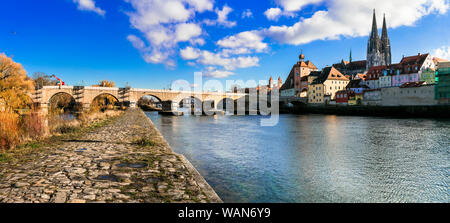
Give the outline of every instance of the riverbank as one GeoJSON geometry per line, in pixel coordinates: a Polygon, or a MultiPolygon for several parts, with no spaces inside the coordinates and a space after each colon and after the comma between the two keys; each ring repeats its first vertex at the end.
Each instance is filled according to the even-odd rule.
{"type": "Polygon", "coordinates": [[[447,119],[450,118],[450,105],[441,105],[439,106],[394,106],[390,107],[376,106],[302,106],[296,107],[288,111],[289,112],[299,114],[326,114],[335,115],[358,116],[365,116],[388,117],[420,118],[443,118],[447,119]]]}
{"type": "Polygon", "coordinates": [[[3,158],[4,162],[0,164],[0,203],[18,203],[22,202],[45,203],[49,202],[62,203],[66,202],[70,203],[109,202],[119,203],[126,202],[132,203],[141,202],[157,203],[162,202],[221,202],[219,197],[184,157],[174,153],[159,132],[140,109],[129,109],[121,116],[90,127],[76,133],[60,136],[59,141],[52,142],[44,142],[36,148],[36,152],[26,154],[17,158],[3,158]]]}

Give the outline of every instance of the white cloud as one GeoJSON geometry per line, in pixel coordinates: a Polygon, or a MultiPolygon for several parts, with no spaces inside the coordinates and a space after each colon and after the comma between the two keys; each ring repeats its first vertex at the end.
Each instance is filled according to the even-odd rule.
{"type": "Polygon", "coordinates": [[[194,38],[196,39],[192,39],[189,41],[191,44],[192,45],[198,45],[202,46],[206,43],[204,39],[202,38],[194,38]]]}
{"type": "MultiPolygon", "coordinates": [[[[372,12],[375,7],[377,10],[377,15],[379,26],[381,26],[383,12],[385,13],[389,28],[395,28],[401,26],[410,26],[424,16],[434,13],[446,13],[449,7],[449,0],[418,0],[414,1],[406,0],[398,0],[394,1],[388,0],[367,0],[363,1],[357,0],[332,0],[325,3],[327,10],[316,11],[311,18],[301,18],[300,21],[291,26],[273,26],[262,31],[264,35],[272,38],[282,43],[295,44],[293,45],[305,44],[317,40],[337,39],[343,36],[349,36],[353,37],[360,36],[365,36],[369,34],[371,28],[372,12]]],[[[304,4],[300,6],[296,5],[290,5],[286,3],[286,8],[293,10],[306,5],[304,4]]],[[[317,1],[307,1],[314,4],[317,1]]]]}
{"type": "Polygon", "coordinates": [[[277,21],[281,16],[290,17],[295,17],[295,14],[291,12],[287,11],[284,11],[279,8],[270,8],[264,12],[264,14],[268,20],[277,21]]]}
{"type": "Polygon", "coordinates": [[[301,10],[304,6],[311,4],[316,4],[321,2],[324,0],[276,0],[277,4],[283,7],[284,10],[289,12],[293,12],[301,10]]]}
{"type": "Polygon", "coordinates": [[[225,4],[222,9],[223,10],[221,10],[217,8],[216,7],[215,12],[217,15],[217,19],[215,20],[205,19],[204,22],[205,24],[210,26],[219,25],[229,28],[236,26],[237,23],[234,21],[228,21],[228,14],[232,12],[234,10],[225,4]]]}
{"type": "Polygon", "coordinates": [[[267,9],[264,13],[268,20],[277,21],[281,16],[292,17],[296,17],[295,12],[297,12],[304,8],[304,6],[311,4],[317,4],[323,2],[323,0],[276,0],[277,5],[281,7],[271,8],[267,9]]]}
{"type": "Polygon", "coordinates": [[[133,47],[134,47],[139,50],[145,50],[146,48],[146,46],[143,40],[138,37],[134,35],[128,35],[127,37],[127,41],[128,40],[132,43],[133,47]]]}
{"type": "Polygon", "coordinates": [[[79,10],[87,11],[91,11],[96,13],[102,16],[104,16],[106,12],[100,8],[98,7],[96,7],[94,0],[73,0],[73,2],[77,4],[79,10]]]}
{"type": "Polygon", "coordinates": [[[183,42],[190,42],[200,45],[204,44],[204,40],[200,37],[203,31],[201,27],[192,21],[196,14],[213,9],[213,0],[124,0],[132,5],[134,11],[126,13],[130,18],[130,22],[133,27],[142,32],[143,36],[148,43],[148,47],[142,48],[136,47],[142,45],[140,42],[146,43],[141,38],[139,42],[135,37],[129,37],[128,40],[141,52],[145,61],[149,63],[163,63],[169,67],[176,66],[173,57],[177,51],[178,43],[183,42]]]}
{"type": "Polygon", "coordinates": [[[229,36],[218,41],[217,45],[225,49],[223,51],[225,55],[232,54],[248,54],[254,52],[261,53],[268,49],[268,44],[263,42],[263,37],[259,35],[258,31],[245,31],[247,32],[242,32],[232,36],[229,36]]]}
{"type": "Polygon", "coordinates": [[[197,62],[204,65],[221,66],[225,68],[227,70],[234,70],[238,68],[246,68],[250,67],[259,66],[259,58],[255,56],[242,56],[229,58],[220,53],[215,53],[204,50],[205,51],[201,51],[200,57],[198,58],[197,62]]]}
{"type": "Polygon", "coordinates": [[[176,38],[174,39],[178,42],[184,42],[192,39],[192,38],[200,36],[202,32],[202,30],[199,25],[191,23],[181,23],[183,24],[178,24],[176,27],[176,34],[175,32],[176,38]]]}
{"type": "Polygon", "coordinates": [[[209,0],[187,0],[187,1],[190,5],[194,6],[194,7],[198,12],[211,11],[213,8],[213,1],[209,0]]]}
{"type": "Polygon", "coordinates": [[[234,72],[229,71],[225,70],[219,70],[214,67],[207,67],[202,73],[204,74],[202,75],[206,77],[219,78],[224,78],[228,77],[235,74],[234,73],[234,72]]]}
{"type": "Polygon", "coordinates": [[[188,60],[192,60],[197,59],[200,55],[200,50],[194,48],[189,46],[184,49],[180,50],[180,55],[183,59],[188,60]]]}
{"type": "Polygon", "coordinates": [[[246,68],[250,67],[259,66],[259,58],[255,56],[244,56],[230,57],[230,55],[227,55],[222,52],[214,53],[216,52],[211,52],[206,50],[202,50],[188,46],[180,51],[181,57],[186,60],[196,60],[197,63],[208,66],[218,66],[223,67],[224,70],[231,71],[240,68],[246,68]]]}
{"type": "Polygon", "coordinates": [[[273,20],[278,20],[282,13],[282,10],[279,8],[271,8],[267,10],[264,13],[264,15],[268,18],[266,19],[273,20]]]}
{"type": "Polygon", "coordinates": [[[432,56],[434,57],[438,57],[438,58],[450,60],[450,46],[443,46],[440,48],[436,49],[432,52],[432,56]]]}
{"type": "Polygon", "coordinates": [[[241,17],[244,18],[249,18],[253,17],[253,14],[251,10],[250,9],[246,9],[245,12],[244,10],[241,17]]]}
{"type": "Polygon", "coordinates": [[[224,6],[223,6],[222,10],[215,9],[218,16],[217,21],[220,24],[226,27],[232,27],[236,25],[236,22],[230,21],[228,21],[228,14],[232,12],[234,10],[226,5],[224,6]]]}

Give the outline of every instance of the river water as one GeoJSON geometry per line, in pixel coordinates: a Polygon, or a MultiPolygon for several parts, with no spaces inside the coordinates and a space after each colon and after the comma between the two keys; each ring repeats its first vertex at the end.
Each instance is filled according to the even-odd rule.
{"type": "Polygon", "coordinates": [[[315,115],[280,115],[279,124],[274,127],[260,127],[261,116],[184,116],[180,117],[160,116],[156,113],[146,113],[176,152],[186,156],[225,202],[450,202],[450,121],[426,119],[401,119],[315,115]]]}

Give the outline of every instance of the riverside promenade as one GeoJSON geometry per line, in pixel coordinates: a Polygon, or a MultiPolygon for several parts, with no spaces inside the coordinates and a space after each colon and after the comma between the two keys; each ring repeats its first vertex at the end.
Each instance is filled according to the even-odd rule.
{"type": "Polygon", "coordinates": [[[168,202],[173,203],[212,202],[216,203],[223,202],[204,179],[184,156],[174,153],[166,141],[152,123],[140,109],[128,109],[124,114],[111,123],[73,139],[69,139],[56,147],[48,148],[24,161],[23,160],[0,164],[0,203],[93,203],[155,203],[168,202]]]}

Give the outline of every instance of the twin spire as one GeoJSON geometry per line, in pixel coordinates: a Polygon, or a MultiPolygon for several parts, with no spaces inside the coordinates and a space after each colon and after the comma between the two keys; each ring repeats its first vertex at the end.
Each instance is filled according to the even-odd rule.
{"type": "MultiPolygon", "coordinates": [[[[373,17],[372,30],[371,37],[378,37],[378,31],[376,17],[376,13],[375,8],[373,12],[373,17]]],[[[388,38],[387,27],[386,22],[386,18],[384,13],[383,16],[383,24],[382,33],[382,37],[388,38]]]]}
{"type": "Polygon", "coordinates": [[[370,36],[367,52],[368,56],[367,61],[367,67],[383,65],[391,65],[391,52],[390,41],[388,36],[386,19],[385,14],[383,20],[383,25],[381,39],[379,38],[377,22],[375,9],[374,8],[373,15],[372,30],[370,36]]]}

